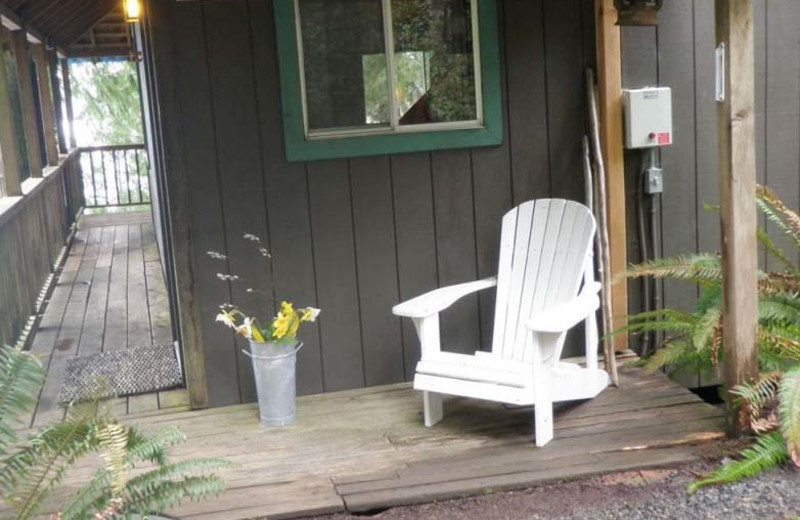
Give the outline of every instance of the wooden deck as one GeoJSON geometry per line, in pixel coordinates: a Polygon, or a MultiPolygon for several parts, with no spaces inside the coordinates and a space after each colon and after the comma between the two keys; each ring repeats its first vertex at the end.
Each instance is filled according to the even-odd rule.
{"type": "MultiPolygon", "coordinates": [[[[31,418],[31,425],[38,426],[61,419],[64,411],[56,402],[66,362],[69,357],[119,349],[129,346],[172,341],[170,318],[166,289],[160,264],[152,219],[149,212],[138,212],[86,215],[81,218],[68,256],[59,274],[30,349],[42,359],[47,369],[47,376],[35,414],[31,418]]],[[[117,408],[118,414],[138,413],[176,406],[187,407],[184,391],[173,391],[118,399],[117,408]]]]}
{"type": "MultiPolygon", "coordinates": [[[[511,408],[486,402],[459,398],[447,401],[445,421],[427,430],[421,423],[421,395],[404,384],[299,398],[297,425],[281,428],[259,427],[256,405],[242,405],[198,411],[149,413],[130,416],[128,420],[147,430],[177,425],[189,440],[172,451],[177,460],[189,457],[222,457],[239,464],[229,475],[229,491],[216,499],[187,504],[170,513],[185,520],[236,520],[256,518],[284,518],[344,511],[363,512],[395,505],[424,502],[612,472],[672,465],[698,459],[701,443],[722,437],[723,413],[659,374],[644,377],[638,369],[622,367],[620,389],[610,388],[592,401],[557,407],[555,418],[555,440],[540,450],[532,445],[533,414],[531,408],[511,408]]],[[[68,487],[60,492],[62,499],[92,473],[83,467],[68,478],[68,487]]]]}
{"type": "MultiPolygon", "coordinates": [[[[119,399],[116,408],[126,421],[148,430],[177,425],[188,437],[187,443],[173,449],[174,458],[221,457],[239,464],[228,474],[229,490],[217,499],[187,504],[171,513],[183,519],[233,520],[294,517],[343,511],[362,512],[397,505],[430,501],[623,470],[670,465],[697,459],[701,443],[722,437],[723,413],[660,374],[644,376],[637,368],[622,367],[620,389],[609,388],[593,401],[557,406],[555,416],[555,440],[540,450],[532,445],[533,410],[459,398],[447,400],[445,421],[427,430],[421,419],[421,396],[404,384],[299,398],[297,425],[284,428],[261,428],[255,404],[189,412],[183,390],[119,399]]],[[[66,360],[71,356],[121,348],[131,345],[169,340],[171,335],[165,290],[155,244],[152,222],[147,214],[84,216],[31,348],[44,359],[49,372],[32,425],[41,425],[61,418],[63,413],[55,402],[66,360]]],[[[98,459],[91,459],[69,474],[66,485],[52,498],[57,505],[88,478],[98,459]]]]}

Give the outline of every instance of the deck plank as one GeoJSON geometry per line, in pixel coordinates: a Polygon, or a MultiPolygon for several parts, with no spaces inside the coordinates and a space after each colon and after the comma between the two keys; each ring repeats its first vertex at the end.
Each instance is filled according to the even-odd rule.
{"type": "Polygon", "coordinates": [[[58,334],[47,370],[47,375],[41,392],[34,422],[35,427],[61,420],[64,412],[57,402],[59,391],[67,360],[77,353],[83,327],[87,304],[102,232],[98,229],[90,229],[88,233],[85,249],[74,280],[72,289],[58,334]]]}
{"type": "MultiPolygon", "coordinates": [[[[44,310],[44,314],[31,343],[31,351],[40,358],[48,371],[36,410],[22,420],[24,427],[39,426],[62,419],[63,410],[56,401],[67,360],[72,356],[125,348],[130,345],[172,342],[172,337],[168,298],[155,242],[152,219],[147,211],[101,215],[87,215],[82,218],[67,257],[55,283],[53,292],[44,310]]],[[[156,413],[162,404],[173,411],[186,410],[185,390],[179,389],[162,395],[136,396],[129,405],[128,398],[120,398],[114,402],[114,410],[118,415],[156,413]]]]}
{"type": "Polygon", "coordinates": [[[144,264],[142,233],[142,225],[129,225],[128,264],[127,310],[128,322],[127,345],[134,346],[147,345],[151,344],[151,332],[144,264]]]}
{"type": "MultiPolygon", "coordinates": [[[[348,510],[355,512],[398,505],[450,498],[493,490],[521,488],[548,482],[610,472],[672,465],[698,459],[701,444],[723,436],[724,418],[721,410],[704,402],[660,374],[644,375],[638,367],[621,367],[622,388],[609,388],[597,398],[576,405],[560,407],[555,414],[555,439],[543,449],[532,444],[533,416],[531,408],[509,408],[493,403],[460,398],[447,400],[445,419],[434,428],[424,428],[421,418],[421,397],[406,384],[401,384],[298,398],[298,423],[286,428],[261,428],[255,404],[195,411],[184,411],[181,392],[163,392],[158,400],[177,399],[176,411],[158,410],[152,396],[130,398],[131,416],[123,420],[149,432],[175,425],[187,436],[187,442],[170,450],[174,461],[197,457],[223,457],[238,466],[226,474],[229,489],[221,497],[176,508],[169,513],[187,519],[213,519],[286,518],[348,510]]],[[[92,475],[94,462],[81,462],[60,494],[66,496],[92,475]]]]}

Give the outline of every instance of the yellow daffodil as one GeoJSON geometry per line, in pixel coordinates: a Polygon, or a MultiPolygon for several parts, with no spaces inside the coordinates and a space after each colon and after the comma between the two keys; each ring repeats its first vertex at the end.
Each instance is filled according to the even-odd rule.
{"type": "Polygon", "coordinates": [[[280,313],[287,317],[291,315],[295,312],[291,303],[282,300],[281,305],[280,313]]]}
{"type": "Polygon", "coordinates": [[[281,339],[287,335],[289,328],[291,316],[285,315],[281,312],[279,312],[276,317],[273,321],[272,326],[273,331],[272,333],[273,339],[281,339]]]}

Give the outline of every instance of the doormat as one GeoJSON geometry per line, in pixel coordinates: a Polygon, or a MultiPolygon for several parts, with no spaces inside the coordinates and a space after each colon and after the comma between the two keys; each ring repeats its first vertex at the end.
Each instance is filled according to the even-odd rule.
{"type": "Polygon", "coordinates": [[[71,358],[67,362],[58,398],[59,404],[65,404],[154,392],[183,386],[183,379],[180,364],[174,344],[129,347],[121,350],[71,358]]]}

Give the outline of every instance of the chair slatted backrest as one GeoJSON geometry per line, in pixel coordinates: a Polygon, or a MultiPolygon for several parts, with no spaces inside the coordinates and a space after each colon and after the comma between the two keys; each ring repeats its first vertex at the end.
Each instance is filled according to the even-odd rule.
{"type": "Polygon", "coordinates": [[[527,202],[508,212],[503,218],[500,251],[492,352],[507,360],[530,361],[531,348],[525,324],[537,311],[567,302],[576,295],[580,287],[595,231],[595,221],[589,209],[577,202],[558,199],[541,199],[527,202]]]}

